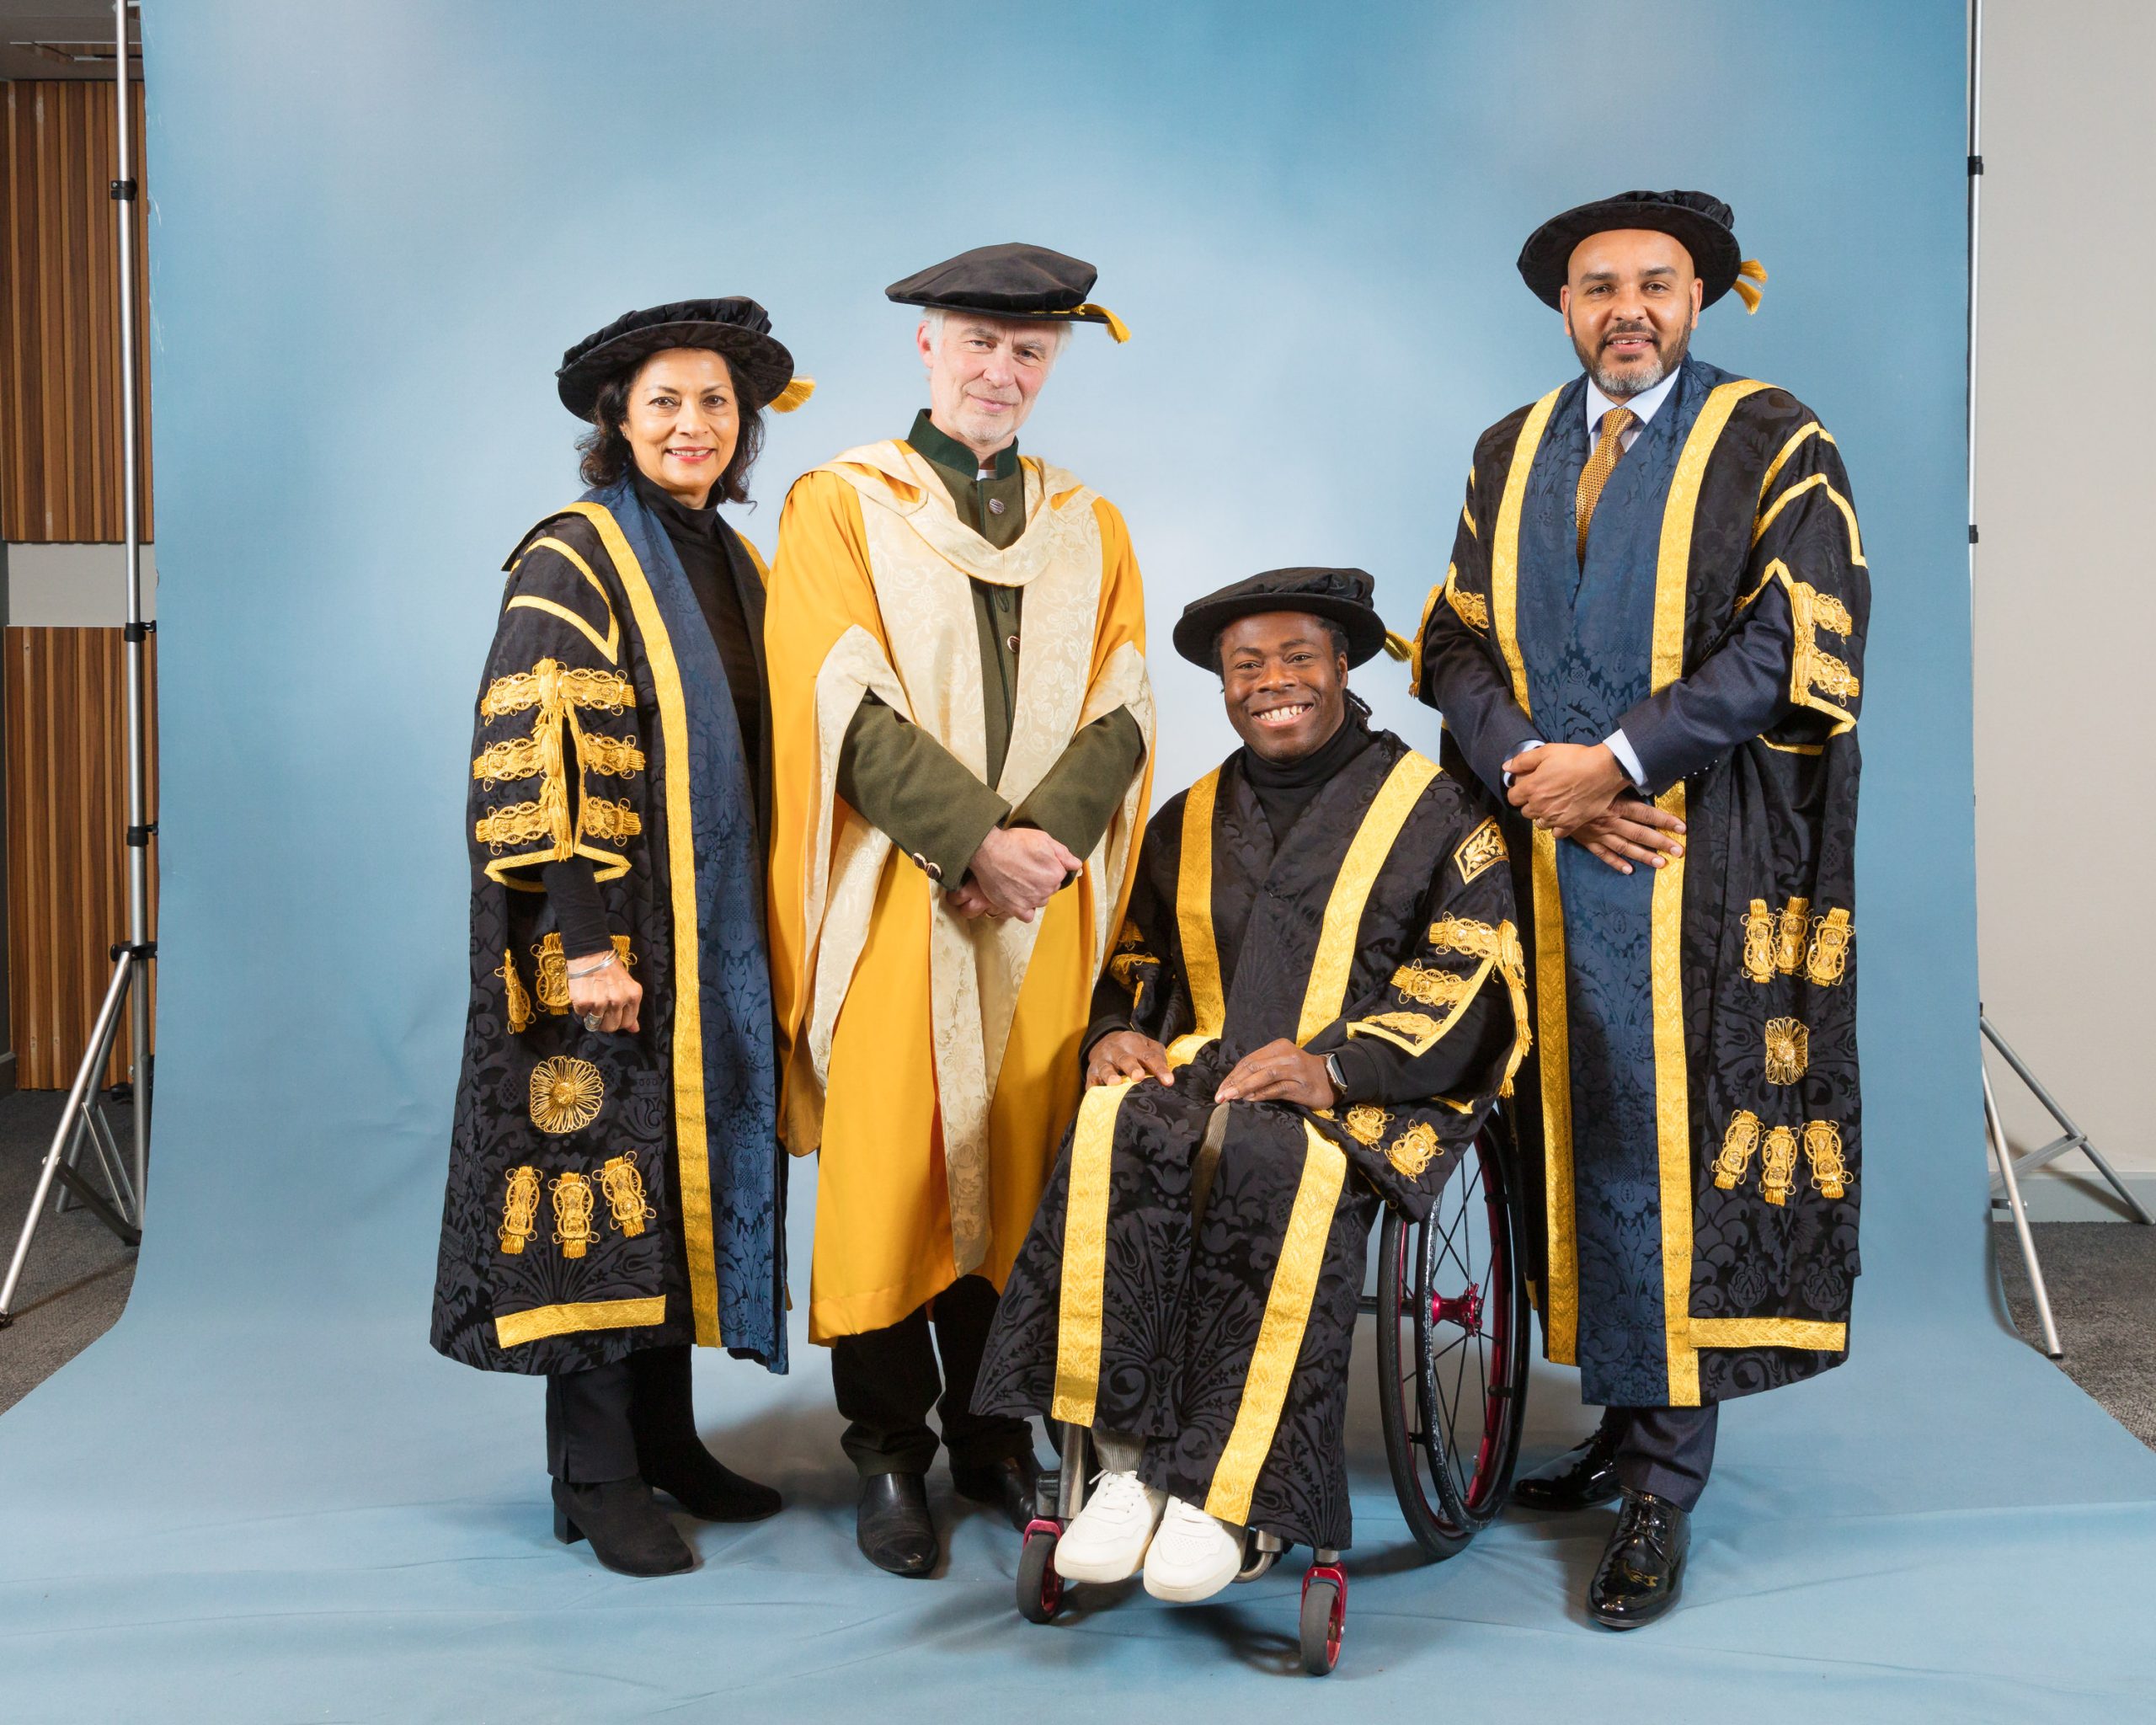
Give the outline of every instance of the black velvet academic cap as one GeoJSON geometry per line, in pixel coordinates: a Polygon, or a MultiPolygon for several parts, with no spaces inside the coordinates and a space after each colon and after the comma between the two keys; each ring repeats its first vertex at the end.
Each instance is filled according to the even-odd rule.
{"type": "Polygon", "coordinates": [[[1181,657],[1217,676],[1221,669],[1214,646],[1220,631],[1240,617],[1262,613],[1292,612],[1312,615],[1339,626],[1347,635],[1349,665],[1361,665],[1385,649],[1387,631],[1373,603],[1374,579],[1362,569],[1302,567],[1268,571],[1232,584],[1187,604],[1173,630],[1172,643],[1181,657]]]}
{"type": "Polygon", "coordinates": [[[790,411],[807,399],[814,388],[813,379],[795,379],[791,352],[770,335],[771,319],[760,304],[745,297],[730,296],[677,302],[627,313],[568,349],[557,373],[558,397],[569,411],[581,419],[591,419],[600,389],[654,354],[670,348],[702,348],[718,352],[727,359],[756,410],[790,411]]]}
{"type": "Polygon", "coordinates": [[[890,285],[884,291],[890,301],[930,308],[975,312],[1001,318],[1081,321],[1104,324],[1118,343],[1128,339],[1129,330],[1110,310],[1087,299],[1097,278],[1096,267],[1082,260],[1038,246],[1011,242],[969,250],[890,285]]]}
{"type": "MultiPolygon", "coordinates": [[[[1620,229],[1645,229],[1669,234],[1689,249],[1703,286],[1703,305],[1713,305],[1737,282],[1743,262],[1734,232],[1731,206],[1705,192],[1634,190],[1578,206],[1545,222],[1529,238],[1517,261],[1519,272],[1532,292],[1554,308],[1558,307],[1560,291],[1566,285],[1569,259],[1579,243],[1595,233],[1620,229]]],[[[1748,307],[1756,305],[1756,293],[1746,295],[1748,307]]]]}

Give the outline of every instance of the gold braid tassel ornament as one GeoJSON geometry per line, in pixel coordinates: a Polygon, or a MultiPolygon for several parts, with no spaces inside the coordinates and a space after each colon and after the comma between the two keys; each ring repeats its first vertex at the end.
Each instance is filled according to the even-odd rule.
{"type": "Polygon", "coordinates": [[[1812,1187],[1830,1200],[1844,1199],[1849,1178],[1838,1124],[1826,1119],[1808,1122],[1804,1130],[1803,1146],[1811,1171],[1812,1187]]]}
{"type": "Polygon", "coordinates": [[[1796,1135],[1787,1126],[1776,1126],[1767,1134],[1764,1148],[1761,1181],[1762,1194],[1769,1204],[1783,1206],[1794,1188],[1794,1176],[1798,1149],[1796,1135]]]}
{"type": "Polygon", "coordinates": [[[1769,272],[1757,259],[1748,259],[1742,261],[1732,287],[1742,301],[1748,315],[1755,314],[1762,300],[1764,286],[1769,280],[1769,272]]]}
{"type": "Polygon", "coordinates": [[[549,1184],[556,1226],[552,1242],[561,1247],[565,1258],[581,1258],[597,1236],[592,1226],[595,1198],[590,1179],[580,1172],[568,1172],[559,1176],[549,1184]]]}
{"type": "Polygon", "coordinates": [[[635,1152],[629,1151],[607,1160],[600,1173],[600,1185],[610,1208],[611,1223],[626,1236],[635,1237],[644,1232],[646,1222],[656,1219],[657,1211],[648,1205],[642,1178],[635,1165],[635,1152]]]}
{"type": "Polygon", "coordinates": [[[1715,1165],[1715,1186],[1722,1190],[1732,1190],[1748,1173],[1750,1162],[1760,1142],[1763,1125],[1758,1115],[1748,1110],[1738,1110],[1732,1118],[1715,1165]]]}
{"type": "Polygon", "coordinates": [[[499,1232],[501,1249],[504,1253],[521,1254],[526,1244],[536,1236],[535,1220],[542,1194],[541,1180],[535,1167],[520,1166],[508,1171],[504,1219],[499,1232]]]}
{"type": "Polygon", "coordinates": [[[508,1027],[512,1034],[521,1033],[531,1023],[534,1016],[531,1000],[517,970],[512,953],[504,951],[504,964],[494,974],[504,979],[508,1027]]]}
{"type": "Polygon", "coordinates": [[[1385,1154],[1393,1168],[1409,1179],[1419,1178],[1433,1159],[1442,1153],[1435,1128],[1425,1120],[1412,1124],[1387,1146],[1385,1154]]]}
{"type": "Polygon", "coordinates": [[[1804,956],[1809,920],[1810,901],[1808,897],[1791,897],[1780,916],[1774,964],[1782,975],[1795,975],[1804,956]]]}
{"type": "Polygon", "coordinates": [[[1854,936],[1849,911],[1845,908],[1834,908],[1812,923],[1812,938],[1806,955],[1805,969],[1807,979],[1815,985],[1825,986],[1840,984],[1845,975],[1848,956],[1854,936]]]}
{"type": "Polygon", "coordinates": [[[1775,970],[1775,921],[1764,899],[1753,898],[1746,916],[1742,960],[1744,973],[1751,980],[1762,985],[1771,980],[1775,970]]]}

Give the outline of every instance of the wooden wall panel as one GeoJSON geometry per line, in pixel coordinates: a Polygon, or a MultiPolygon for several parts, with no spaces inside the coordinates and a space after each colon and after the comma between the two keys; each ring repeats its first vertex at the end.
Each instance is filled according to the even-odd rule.
{"type": "MultiPolygon", "coordinates": [[[[20,1088],[61,1089],[72,1080],[112,972],[109,947],[127,935],[125,838],[126,815],[124,641],[120,628],[8,628],[4,634],[4,692],[0,703],[5,743],[9,1012],[20,1088]]],[[[104,1082],[126,1076],[130,1037],[123,1026],[104,1082]]],[[[148,764],[150,818],[157,810],[155,725],[152,725],[148,764]]],[[[147,652],[147,707],[155,714],[155,636],[147,652]]],[[[152,926],[156,922],[153,840],[152,926]]]]}
{"type": "MultiPolygon", "coordinates": [[[[0,82],[0,537],[12,542],[117,542],[122,538],[117,238],[109,189],[116,159],[115,89],[110,80],[0,82]]],[[[151,540],[145,190],[134,205],[141,538],[151,540]]],[[[131,142],[138,184],[141,182],[142,85],[135,83],[131,142]]]]}

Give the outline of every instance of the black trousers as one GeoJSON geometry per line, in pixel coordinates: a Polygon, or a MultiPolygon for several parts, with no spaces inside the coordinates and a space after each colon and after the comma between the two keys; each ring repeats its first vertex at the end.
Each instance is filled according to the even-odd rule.
{"type": "Polygon", "coordinates": [[[546,1420],[548,1472],[568,1483],[594,1484],[629,1477],[643,1471],[641,1459],[654,1450],[697,1441],[691,1390],[691,1348],[686,1343],[638,1350],[618,1362],[577,1372],[552,1375],[547,1379],[546,1420]]]}
{"type": "Polygon", "coordinates": [[[895,1326],[835,1339],[831,1368],[838,1409],[850,1421],[841,1444],[863,1477],[887,1472],[925,1472],[936,1455],[939,1439],[926,1422],[931,1408],[937,1412],[943,1445],[954,1467],[976,1467],[1031,1451],[1031,1429],[1022,1418],[979,1416],[970,1410],[979,1370],[998,1297],[993,1284],[980,1276],[962,1278],[895,1326]]]}
{"type": "Polygon", "coordinates": [[[1718,1406],[1711,1403],[1697,1408],[1612,1407],[1604,1409],[1599,1437],[1614,1441],[1614,1467],[1625,1489],[1656,1496],[1689,1512],[1696,1505],[1711,1471],[1718,1420],[1718,1406]]]}

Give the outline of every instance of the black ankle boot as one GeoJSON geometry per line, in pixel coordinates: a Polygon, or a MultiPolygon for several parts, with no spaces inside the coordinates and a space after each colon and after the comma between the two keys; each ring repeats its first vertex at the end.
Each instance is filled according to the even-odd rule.
{"type": "Polygon", "coordinates": [[[776,1514],[783,1504],[781,1494],[775,1489],[737,1474],[714,1458],[698,1439],[638,1448],[639,1468],[643,1477],[654,1489],[669,1493],[689,1514],[707,1522],[751,1523],[776,1514]]]}
{"type": "Polygon", "coordinates": [[[857,1543],[862,1554],[878,1567],[894,1574],[910,1578],[926,1577],[935,1568],[941,1551],[926,1498],[924,1475],[909,1472],[889,1472],[869,1476],[863,1480],[857,1512],[857,1543]]]}
{"type": "Polygon", "coordinates": [[[588,1538],[597,1557],[608,1569],[632,1576],[654,1577],[685,1572],[695,1567],[695,1555],[653,1498],[649,1485],[639,1477],[586,1486],[552,1481],[555,1536],[564,1545],[588,1538]]]}

